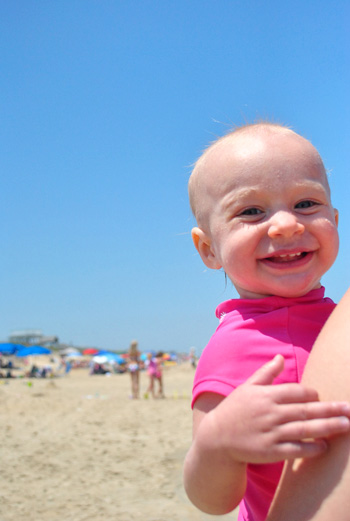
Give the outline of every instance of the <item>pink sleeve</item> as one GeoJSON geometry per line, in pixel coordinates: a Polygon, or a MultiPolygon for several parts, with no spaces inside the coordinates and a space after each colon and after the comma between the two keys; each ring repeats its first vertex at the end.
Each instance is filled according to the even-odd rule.
{"type": "MultiPolygon", "coordinates": [[[[263,324],[258,320],[249,319],[244,321],[239,318],[233,318],[226,314],[200,357],[194,380],[193,391],[192,407],[199,395],[205,392],[211,392],[225,396],[229,395],[235,388],[245,382],[256,370],[269,361],[278,353],[282,354],[285,359],[285,369],[280,377],[276,379],[275,384],[287,381],[297,381],[298,377],[294,349],[289,342],[274,338],[266,330],[270,331],[271,327],[275,327],[275,316],[273,325],[266,322],[266,316],[263,324]]],[[[280,325],[286,322],[289,318],[282,312],[278,318],[280,325]]]]}
{"type": "MultiPolygon", "coordinates": [[[[200,357],[194,381],[192,406],[200,394],[207,392],[211,392],[227,396],[238,386],[245,382],[254,372],[264,364],[273,359],[276,354],[281,354],[285,360],[285,369],[273,383],[300,382],[308,356],[321,329],[335,305],[330,299],[316,298],[315,302],[309,302],[305,305],[288,299],[289,305],[271,307],[269,303],[281,300],[273,297],[268,297],[263,308],[261,302],[249,304],[250,309],[241,304],[241,309],[224,314],[216,331],[200,357]]],[[[324,288],[312,292],[300,300],[307,299],[317,291],[323,294],[324,288]]]]}

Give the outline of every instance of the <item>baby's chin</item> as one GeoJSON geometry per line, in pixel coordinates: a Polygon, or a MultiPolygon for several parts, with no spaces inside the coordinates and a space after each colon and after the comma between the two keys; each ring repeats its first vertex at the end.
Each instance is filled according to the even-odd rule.
{"type": "Polygon", "coordinates": [[[321,283],[319,280],[318,282],[309,286],[299,289],[295,287],[287,285],[281,287],[272,292],[262,290],[246,289],[235,287],[241,299],[260,299],[273,296],[277,297],[288,298],[299,298],[307,294],[314,289],[318,289],[321,288],[321,283]]]}

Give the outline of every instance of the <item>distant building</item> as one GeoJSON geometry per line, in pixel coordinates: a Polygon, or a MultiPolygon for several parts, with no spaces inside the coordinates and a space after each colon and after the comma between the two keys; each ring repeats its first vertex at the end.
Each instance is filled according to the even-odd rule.
{"type": "Polygon", "coordinates": [[[56,336],[47,336],[43,335],[41,330],[22,330],[18,331],[13,331],[9,337],[9,342],[16,344],[19,344],[27,346],[35,345],[46,346],[53,346],[58,345],[60,339],[56,336]]]}

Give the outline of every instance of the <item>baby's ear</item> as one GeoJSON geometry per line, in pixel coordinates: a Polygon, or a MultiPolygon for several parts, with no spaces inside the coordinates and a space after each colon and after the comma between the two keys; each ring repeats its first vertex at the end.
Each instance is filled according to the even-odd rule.
{"type": "Polygon", "coordinates": [[[203,261],[206,266],[212,269],[219,269],[222,267],[216,257],[215,253],[212,248],[210,239],[206,233],[201,229],[197,227],[194,227],[191,233],[193,242],[203,261]]]}
{"type": "Polygon", "coordinates": [[[337,226],[338,226],[339,220],[339,211],[336,209],[334,209],[335,221],[337,226]]]}

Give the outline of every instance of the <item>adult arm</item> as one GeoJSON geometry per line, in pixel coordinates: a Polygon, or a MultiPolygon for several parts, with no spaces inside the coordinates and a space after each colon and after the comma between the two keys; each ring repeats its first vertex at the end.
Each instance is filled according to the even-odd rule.
{"type": "MultiPolygon", "coordinates": [[[[299,459],[286,463],[283,475],[268,516],[267,521],[334,521],[348,521],[350,509],[350,434],[344,434],[328,439],[328,449],[324,454],[309,460],[299,459]]],[[[306,385],[311,386],[317,390],[321,400],[350,400],[350,288],[330,317],[319,335],[308,361],[302,381],[306,385]]]]}

